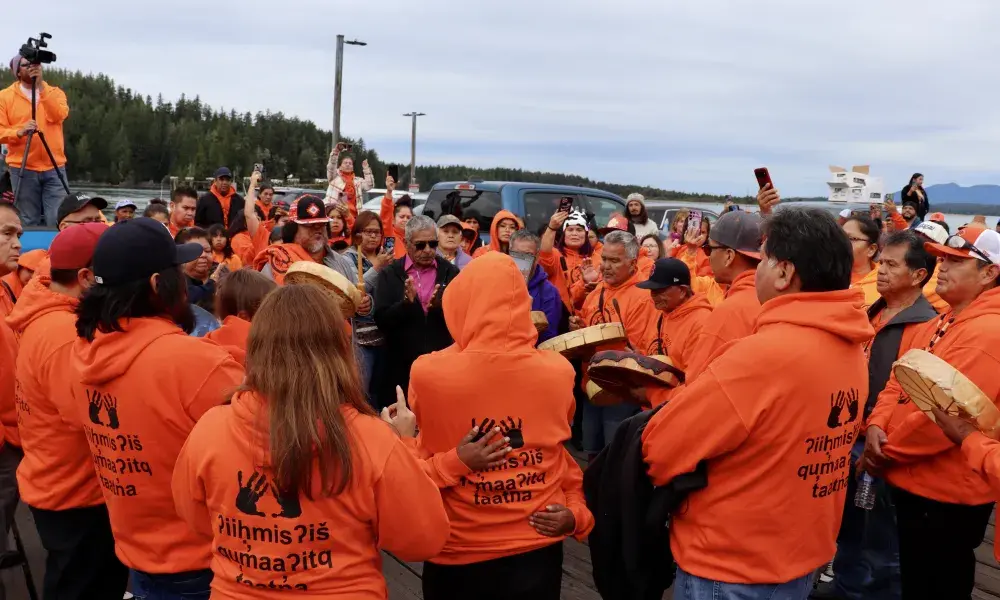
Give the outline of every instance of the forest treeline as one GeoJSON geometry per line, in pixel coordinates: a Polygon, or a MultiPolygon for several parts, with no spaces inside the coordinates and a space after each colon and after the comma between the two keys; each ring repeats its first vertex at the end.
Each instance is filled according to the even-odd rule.
{"type": "MultiPolygon", "coordinates": [[[[162,184],[172,176],[203,182],[221,165],[229,166],[238,177],[248,176],[254,164],[263,160],[268,176],[282,179],[296,177],[304,182],[326,177],[325,167],[331,144],[331,132],[318,128],[314,123],[275,112],[253,113],[218,110],[202,102],[197,95],[168,102],[160,95],[155,98],[116,84],[110,77],[50,68],[45,71],[46,81],[66,91],[71,113],[64,126],[69,178],[74,181],[116,185],[162,184]]],[[[417,166],[417,179],[424,192],[438,182],[473,178],[572,185],[602,189],[624,196],[632,192],[643,193],[647,198],[723,200],[721,196],[685,193],[644,186],[623,185],[596,181],[582,176],[501,168],[484,169],[461,166],[431,166],[417,166]]],[[[363,158],[369,160],[380,188],[388,166],[374,149],[367,148],[363,138],[344,138],[355,145],[352,152],[359,174],[363,158]]],[[[0,87],[12,84],[12,74],[0,69],[0,87]]],[[[409,165],[400,165],[401,185],[408,185],[409,165]]]]}

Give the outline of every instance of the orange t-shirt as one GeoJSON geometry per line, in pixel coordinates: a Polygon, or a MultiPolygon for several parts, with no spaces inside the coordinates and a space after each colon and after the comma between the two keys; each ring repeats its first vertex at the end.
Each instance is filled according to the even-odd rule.
{"type": "Polygon", "coordinates": [[[72,383],[72,395],[78,418],[82,422],[107,506],[118,557],[126,566],[149,573],[175,573],[209,568],[212,536],[191,531],[177,515],[170,489],[171,474],[181,447],[198,419],[211,408],[223,403],[243,380],[243,369],[224,349],[187,335],[172,322],[161,318],[139,318],[119,323],[125,332],[96,333],[93,343],[78,338],[73,346],[72,367],[79,377],[72,383]]]}
{"type": "Polygon", "coordinates": [[[703,322],[701,331],[693,345],[687,360],[688,367],[685,371],[686,383],[691,383],[708,365],[727,343],[749,336],[761,311],[761,305],[756,294],[755,283],[755,270],[751,269],[737,276],[729,287],[724,299],[703,322]]]}
{"type": "Polygon", "coordinates": [[[687,496],[685,509],[674,514],[670,538],[672,552],[679,567],[697,577],[739,584],[783,583],[808,574],[827,563],[835,553],[850,471],[850,452],[862,424],[864,403],[868,392],[868,372],[861,344],[873,334],[855,290],[832,292],[787,294],[765,303],[753,334],[729,345],[702,374],[680,392],[650,420],[643,434],[643,452],[654,485],[663,485],[707,460],[710,485],[687,496]]]}
{"type": "Polygon", "coordinates": [[[192,431],[174,467],[172,489],[178,514],[199,534],[212,540],[212,598],[225,600],[270,599],[284,589],[317,598],[387,599],[386,583],[382,574],[380,550],[386,550],[407,561],[424,561],[442,549],[449,531],[448,518],[436,485],[425,475],[418,462],[391,427],[377,418],[361,414],[352,407],[340,407],[351,440],[352,482],[341,494],[324,498],[320,492],[321,475],[314,469],[312,501],[303,493],[289,498],[276,489],[266,466],[268,438],[268,419],[263,401],[254,393],[242,392],[234,396],[231,405],[214,408],[204,415],[192,431]]]}
{"type": "Polygon", "coordinates": [[[236,361],[245,366],[246,347],[251,326],[250,322],[236,316],[231,315],[224,318],[220,327],[206,334],[203,339],[209,340],[223,347],[236,361]]]}
{"type": "Polygon", "coordinates": [[[86,438],[76,416],[70,393],[73,378],[72,371],[67,368],[77,336],[75,327],[77,299],[51,290],[48,277],[31,279],[6,323],[21,337],[16,365],[16,397],[18,428],[24,458],[17,469],[18,487],[23,501],[34,508],[57,511],[104,504],[104,499],[96,477],[86,438]]]}
{"type": "MultiPolygon", "coordinates": [[[[993,502],[995,495],[981,478],[970,471],[960,450],[912,403],[892,374],[868,421],[868,425],[878,425],[888,437],[882,449],[891,460],[885,471],[885,479],[891,484],[914,494],[937,501],[956,504],[975,505],[993,502]]],[[[938,338],[933,347],[933,353],[967,377],[995,403],[1000,395],[1000,359],[994,350],[1000,346],[1000,288],[995,288],[982,294],[959,314],[948,313],[918,326],[907,350],[912,348],[927,349],[932,339],[938,338]],[[954,322],[947,326],[943,337],[936,333],[954,317],[954,322]]]]}
{"type": "Polygon", "coordinates": [[[535,349],[537,333],[530,319],[531,300],[523,277],[509,256],[494,251],[470,263],[446,289],[443,301],[445,320],[456,343],[445,350],[419,357],[412,366],[408,399],[419,427],[418,447],[428,456],[450,451],[474,423],[489,431],[496,424],[510,440],[511,451],[502,467],[464,475],[457,484],[440,490],[451,520],[451,532],[444,550],[431,561],[440,564],[470,564],[530,551],[562,541],[536,533],[527,519],[550,504],[564,504],[575,516],[574,536],[583,539],[593,526],[593,517],[587,509],[582,490],[582,471],[563,445],[571,436],[569,423],[574,413],[573,368],[560,354],[535,349]]]}

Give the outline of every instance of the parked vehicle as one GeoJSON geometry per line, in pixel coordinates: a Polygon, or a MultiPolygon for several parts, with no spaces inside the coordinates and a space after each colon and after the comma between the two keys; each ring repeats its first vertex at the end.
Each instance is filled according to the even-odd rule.
{"type": "MultiPolygon", "coordinates": [[[[362,210],[368,210],[378,213],[381,206],[381,201],[387,190],[385,189],[373,189],[366,192],[367,199],[362,206],[362,210]]],[[[393,199],[396,201],[405,196],[409,196],[413,200],[414,213],[419,215],[418,208],[426,202],[428,197],[428,193],[409,193],[405,191],[397,190],[393,192],[393,199]]]]}
{"type": "Polygon", "coordinates": [[[574,208],[584,210],[592,215],[593,222],[600,226],[606,225],[612,213],[625,214],[625,200],[614,194],[599,190],[573,186],[533,183],[470,180],[466,182],[441,182],[432,187],[422,213],[436,220],[443,214],[453,214],[458,216],[471,210],[477,212],[481,236],[488,241],[490,228],[494,216],[501,210],[507,210],[519,216],[531,232],[542,234],[561,197],[570,196],[574,198],[574,208]]]}

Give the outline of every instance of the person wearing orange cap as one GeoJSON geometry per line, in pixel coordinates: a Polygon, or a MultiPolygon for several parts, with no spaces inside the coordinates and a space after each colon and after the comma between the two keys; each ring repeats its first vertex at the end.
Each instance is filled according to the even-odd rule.
{"type": "Polygon", "coordinates": [[[43,249],[36,249],[23,254],[18,258],[16,270],[0,278],[0,286],[2,286],[2,293],[8,295],[11,303],[15,303],[20,296],[23,289],[38,268],[39,264],[47,257],[47,251],[43,249]]]}
{"type": "Polygon", "coordinates": [[[554,600],[560,598],[564,540],[570,536],[583,540],[594,525],[583,496],[581,470],[564,445],[571,435],[569,422],[574,413],[573,369],[566,359],[555,353],[535,349],[537,333],[529,315],[532,303],[524,277],[513,258],[493,251],[463,269],[443,293],[444,319],[456,343],[445,350],[417,358],[412,367],[408,399],[418,422],[418,447],[430,455],[451,452],[455,440],[466,434],[471,422],[485,434],[498,425],[511,450],[498,466],[476,473],[467,468],[457,482],[440,490],[450,517],[450,535],[443,551],[423,565],[423,597],[427,600],[449,600],[469,597],[469,590],[484,581],[490,581],[485,598],[516,598],[554,600]],[[469,389],[480,390],[470,397],[469,389]]]}
{"type": "Polygon", "coordinates": [[[47,598],[120,598],[126,589],[129,571],[115,555],[115,543],[105,502],[83,430],[78,425],[77,411],[70,392],[74,371],[67,369],[77,335],[75,310],[84,291],[93,284],[92,257],[99,238],[109,229],[102,223],[87,223],[61,231],[50,245],[51,277],[35,277],[26,286],[20,301],[7,319],[7,324],[21,336],[16,366],[18,421],[23,458],[17,470],[17,484],[22,500],[29,506],[46,555],[46,571],[43,596],[47,598]]]}
{"type": "Polygon", "coordinates": [[[194,329],[195,318],[187,298],[182,265],[200,256],[204,249],[198,244],[176,245],[166,229],[153,219],[137,218],[111,227],[102,235],[93,253],[94,284],[84,293],[77,308],[76,333],[69,368],[74,372],[70,396],[90,447],[91,460],[107,504],[118,558],[131,569],[132,592],[139,598],[208,598],[210,593],[212,537],[192,531],[178,515],[170,491],[171,475],[180,450],[196,422],[211,408],[222,404],[244,379],[243,368],[222,348],[185,334],[194,329]]]}
{"type": "Polygon", "coordinates": [[[490,231],[490,243],[481,247],[475,251],[472,258],[477,258],[488,252],[495,251],[506,253],[508,249],[508,245],[510,237],[516,230],[523,228],[523,224],[519,217],[507,210],[499,210],[495,216],[491,224],[490,231]]]}
{"type": "Polygon", "coordinates": [[[937,223],[946,223],[946,219],[944,213],[940,212],[934,212],[927,216],[926,221],[937,223]]]}
{"type": "MultiPolygon", "coordinates": [[[[881,395],[868,421],[862,469],[887,480],[896,509],[903,597],[969,598],[974,587],[975,550],[983,539],[996,497],[988,483],[970,469],[962,452],[913,404],[893,374],[881,395]]],[[[950,310],[920,327],[908,348],[928,350],[968,377],[994,403],[1000,395],[1000,360],[995,351],[1000,345],[1000,233],[971,225],[958,234],[948,237],[944,244],[926,243],[926,249],[941,259],[937,292],[950,306],[950,310]]]]}
{"type": "Polygon", "coordinates": [[[868,376],[861,344],[874,334],[861,307],[860,292],[849,289],[852,260],[850,243],[832,215],[822,209],[788,207],[766,221],[755,285],[762,308],[753,334],[732,343],[694,380],[651,417],[642,434],[643,454],[653,485],[661,486],[705,463],[710,484],[687,495],[684,508],[671,515],[670,548],[678,566],[673,599],[807,600],[812,590],[815,572],[833,556],[843,510],[851,444],[862,423],[861,405],[868,392],[868,376]]]}

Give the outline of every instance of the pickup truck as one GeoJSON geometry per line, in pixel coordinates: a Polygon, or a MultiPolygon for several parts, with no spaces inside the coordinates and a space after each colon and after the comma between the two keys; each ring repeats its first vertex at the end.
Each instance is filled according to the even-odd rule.
{"type": "Polygon", "coordinates": [[[574,198],[573,208],[583,210],[593,215],[594,224],[605,226],[613,213],[625,214],[626,201],[619,196],[601,190],[553,184],[470,180],[465,182],[442,182],[434,185],[423,208],[423,214],[437,221],[444,213],[459,216],[469,210],[476,212],[482,238],[488,242],[491,222],[498,211],[506,210],[519,216],[524,222],[527,229],[539,235],[543,232],[551,216],[559,206],[560,197],[569,196],[574,198]]]}

